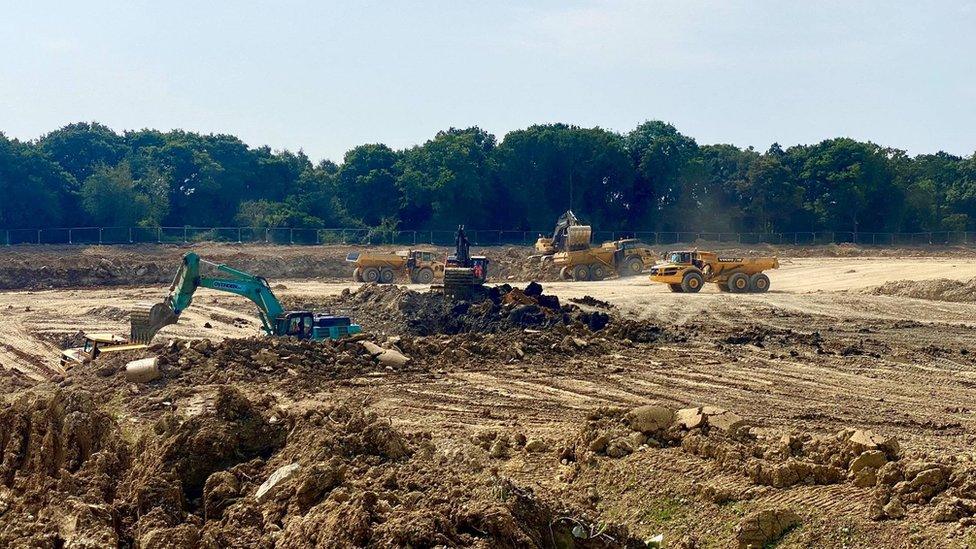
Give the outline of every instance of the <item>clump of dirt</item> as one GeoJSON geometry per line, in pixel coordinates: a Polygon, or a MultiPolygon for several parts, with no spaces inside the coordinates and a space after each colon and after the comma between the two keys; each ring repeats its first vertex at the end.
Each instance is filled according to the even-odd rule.
{"type": "Polygon", "coordinates": [[[967,282],[942,278],[930,280],[916,281],[910,280],[892,281],[871,289],[867,291],[873,295],[882,295],[951,302],[965,302],[969,303],[976,302],[976,279],[971,279],[967,282]]]}
{"type": "Polygon", "coordinates": [[[25,395],[0,414],[2,465],[0,544],[42,546],[225,547],[229,546],[324,547],[424,547],[437,546],[504,547],[549,546],[590,548],[644,546],[620,526],[599,524],[594,518],[499,476],[481,455],[459,449],[472,445],[464,440],[435,442],[428,432],[405,433],[360,405],[349,402],[285,410],[276,406],[272,397],[250,400],[234,388],[220,387],[213,404],[190,418],[167,413],[132,443],[120,435],[116,421],[96,407],[91,396],[77,390],[25,395]]]}
{"type": "Polygon", "coordinates": [[[614,305],[606,301],[600,300],[586,294],[583,298],[570,298],[571,302],[581,305],[608,310],[614,308],[614,305]]]}
{"type": "MultiPolygon", "coordinates": [[[[907,515],[906,505],[932,505],[934,520],[946,522],[968,520],[976,514],[976,468],[968,463],[905,456],[897,440],[864,429],[844,429],[832,435],[758,433],[749,421],[732,412],[712,406],[674,410],[666,406],[652,404],[631,409],[601,408],[592,412],[578,434],[559,454],[564,463],[593,466],[600,457],[623,458],[639,450],[649,451],[664,447],[677,447],[688,453],[710,461],[723,470],[746,477],[755,485],[782,489],[797,485],[824,485],[846,483],[872,492],[872,502],[867,517],[874,520],[899,519],[907,515]]],[[[706,497],[720,503],[741,498],[742,494],[710,492],[703,486],[706,497]]]]}

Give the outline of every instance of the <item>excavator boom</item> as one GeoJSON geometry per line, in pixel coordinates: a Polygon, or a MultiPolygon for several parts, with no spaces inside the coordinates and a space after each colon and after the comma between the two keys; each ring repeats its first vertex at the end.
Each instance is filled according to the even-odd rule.
{"type": "Polygon", "coordinates": [[[175,276],[167,297],[161,303],[137,305],[130,317],[131,341],[139,343],[149,343],[160,329],[168,325],[176,323],[181,313],[189,307],[198,288],[203,287],[236,294],[248,298],[257,305],[264,330],[269,336],[275,333],[274,323],[276,318],[283,313],[283,308],[265,279],[221,264],[214,264],[201,260],[197,254],[190,252],[184,255],[181,265],[175,276]],[[201,262],[211,265],[219,272],[229,276],[221,278],[201,276],[200,271],[201,262]]]}

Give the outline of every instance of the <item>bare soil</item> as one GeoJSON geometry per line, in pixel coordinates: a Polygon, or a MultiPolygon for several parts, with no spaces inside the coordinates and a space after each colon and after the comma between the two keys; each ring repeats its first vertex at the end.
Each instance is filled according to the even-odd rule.
{"type": "Polygon", "coordinates": [[[204,290],[177,325],[165,328],[150,349],[66,370],[57,365],[57,349],[78,342],[78,330],[126,333],[128,309],[137,301],[157,301],[167,283],[0,292],[0,382],[7,406],[0,416],[0,546],[324,546],[637,547],[660,533],[668,547],[734,547],[778,541],[778,547],[965,547],[976,543],[976,476],[972,473],[976,435],[976,303],[878,290],[976,278],[976,259],[959,255],[924,257],[784,258],[768,294],[673,294],[643,277],[590,283],[544,282],[544,299],[522,282],[486,301],[457,307],[421,286],[375,287],[301,276],[271,279],[287,304],[350,314],[368,331],[362,338],[410,357],[405,365],[384,364],[358,341],[312,343],[261,338],[250,302],[204,290]],[[148,384],[128,384],[120,370],[128,359],[159,355],[164,376],[148,384]]]}

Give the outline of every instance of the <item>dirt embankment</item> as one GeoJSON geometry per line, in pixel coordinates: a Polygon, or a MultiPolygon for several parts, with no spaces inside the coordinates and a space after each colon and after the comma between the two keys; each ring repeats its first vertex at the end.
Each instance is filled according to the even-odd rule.
{"type": "MultiPolygon", "coordinates": [[[[193,250],[207,260],[232,266],[269,279],[316,279],[332,281],[351,281],[351,270],[344,259],[349,252],[365,248],[338,245],[306,246],[233,245],[203,243],[195,245],[65,246],[23,246],[0,248],[0,290],[166,284],[171,281],[183,253],[193,250]]],[[[974,256],[976,252],[973,248],[924,247],[911,248],[860,247],[851,245],[803,246],[742,245],[723,243],[700,243],[696,247],[738,256],[759,255],[777,255],[783,257],[848,257],[877,256],[881,257],[974,256]]],[[[487,255],[491,261],[489,276],[495,282],[518,281],[558,281],[558,270],[549,262],[543,264],[531,247],[510,246],[473,249],[474,253],[487,255]]],[[[417,246],[417,248],[433,250],[444,258],[453,250],[447,247],[417,246]]],[[[379,252],[392,252],[403,247],[374,247],[379,252]]],[[[674,246],[655,246],[657,253],[663,253],[674,246]]]]}
{"type": "Polygon", "coordinates": [[[971,303],[976,302],[976,278],[968,281],[961,281],[941,278],[932,280],[919,281],[907,280],[893,281],[871,289],[869,293],[876,295],[895,296],[938,301],[971,303]]]}

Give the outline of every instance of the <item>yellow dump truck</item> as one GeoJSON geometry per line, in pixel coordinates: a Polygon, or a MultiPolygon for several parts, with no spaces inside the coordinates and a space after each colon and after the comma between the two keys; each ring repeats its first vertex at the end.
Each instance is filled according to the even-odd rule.
{"type": "Polygon", "coordinates": [[[705,282],[716,284],[721,291],[737,293],[754,292],[759,293],[768,291],[770,284],[769,278],[763,271],[779,268],[778,258],[772,257],[731,257],[719,256],[714,252],[692,251],[673,251],[665,254],[665,262],[654,265],[650,272],[650,281],[668,284],[672,292],[681,292],[694,293],[700,291],[705,282]]]}
{"type": "Polygon", "coordinates": [[[85,335],[85,342],[83,347],[66,349],[61,352],[60,359],[60,364],[64,369],[77,364],[83,364],[91,362],[103,353],[108,353],[141,349],[148,347],[144,344],[131,343],[121,336],[109,333],[91,333],[85,335]]]}
{"type": "Polygon", "coordinates": [[[346,261],[354,265],[353,279],[357,282],[388,284],[393,282],[398,274],[405,275],[412,283],[429,284],[437,278],[442,278],[444,273],[444,263],[436,261],[435,252],[423,250],[402,250],[394,253],[369,253],[353,252],[347,255],[346,261]]]}
{"type": "Polygon", "coordinates": [[[642,273],[645,266],[657,258],[649,246],[635,239],[627,239],[608,242],[596,247],[589,246],[590,226],[574,226],[569,228],[569,244],[566,251],[559,252],[553,255],[553,263],[560,268],[560,278],[581,281],[604,279],[614,274],[621,276],[633,276],[642,273]]]}

